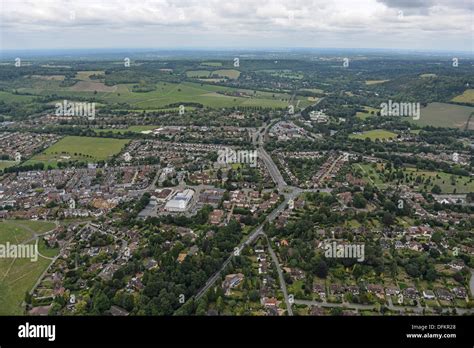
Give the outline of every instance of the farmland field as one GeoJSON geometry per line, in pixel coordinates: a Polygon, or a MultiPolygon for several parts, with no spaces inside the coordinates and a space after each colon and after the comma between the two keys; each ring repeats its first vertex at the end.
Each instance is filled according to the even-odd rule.
{"type": "Polygon", "coordinates": [[[365,84],[368,85],[372,85],[384,83],[390,81],[388,80],[369,80],[365,81],[365,84]]]}
{"type": "MultiPolygon", "coordinates": [[[[58,253],[58,249],[50,249],[46,248],[43,242],[39,242],[39,253],[41,254],[36,262],[33,262],[29,259],[0,259],[0,315],[18,315],[22,314],[21,304],[24,298],[26,292],[30,291],[39,277],[51,262],[49,258],[53,257],[58,253]]],[[[25,242],[33,237],[33,233],[44,233],[54,228],[54,224],[50,222],[23,220],[5,220],[0,222],[0,243],[3,244],[7,242],[14,244],[25,242]]]]}
{"type": "Polygon", "coordinates": [[[187,77],[196,78],[206,78],[210,76],[211,72],[212,71],[206,70],[191,70],[186,72],[187,77]]]}
{"type": "Polygon", "coordinates": [[[103,75],[104,73],[104,71],[78,71],[76,75],[76,79],[82,80],[84,81],[88,81],[92,80],[90,78],[91,75],[103,75]]]}
{"type": "Polygon", "coordinates": [[[368,138],[373,141],[377,140],[375,139],[384,140],[396,138],[397,134],[395,133],[380,129],[376,129],[378,130],[372,130],[363,132],[360,134],[354,134],[350,135],[350,138],[355,139],[360,139],[364,140],[364,139],[368,138]]]}
{"type": "Polygon", "coordinates": [[[79,160],[86,161],[96,161],[105,160],[121,151],[124,146],[130,141],[126,139],[114,139],[89,137],[67,136],[51,146],[40,154],[35,156],[30,160],[25,163],[27,164],[40,162],[44,162],[47,165],[56,166],[59,161],[79,160]]]}
{"type": "Polygon", "coordinates": [[[220,62],[202,62],[201,65],[205,66],[209,66],[218,67],[222,66],[222,63],[220,62]]]}
{"type": "Polygon", "coordinates": [[[196,78],[203,78],[214,77],[214,76],[232,79],[237,79],[240,75],[240,71],[232,69],[219,69],[221,70],[216,70],[212,71],[208,70],[191,70],[186,72],[187,77],[196,78]]]}
{"type": "Polygon", "coordinates": [[[153,110],[165,108],[181,103],[198,103],[211,108],[258,106],[272,108],[286,108],[291,97],[289,94],[264,92],[258,91],[255,95],[253,90],[241,89],[189,82],[177,83],[160,82],[156,84],[156,90],[148,92],[132,92],[133,84],[121,84],[113,86],[105,86],[100,82],[82,81],[71,87],[60,87],[57,81],[38,81],[42,84],[31,88],[22,88],[18,90],[34,94],[46,95],[55,94],[62,98],[74,99],[74,97],[93,98],[104,103],[128,103],[131,108],[139,110],[153,110]]]}
{"type": "Polygon", "coordinates": [[[267,69],[265,70],[256,71],[270,74],[271,76],[283,78],[294,79],[301,79],[305,76],[301,73],[290,70],[284,69],[286,70],[272,69],[267,69]]]}
{"type": "Polygon", "coordinates": [[[474,89],[469,89],[465,91],[464,92],[464,93],[452,99],[453,102],[466,103],[474,104],[474,89]]]}
{"type": "Polygon", "coordinates": [[[212,76],[213,75],[217,74],[220,77],[226,77],[230,79],[237,79],[240,75],[240,71],[233,69],[223,69],[219,70],[216,70],[212,72],[212,76]]]}
{"type": "Polygon", "coordinates": [[[300,90],[305,91],[316,93],[324,93],[324,90],[316,88],[304,88],[300,90]]]}
{"type": "Polygon", "coordinates": [[[117,86],[108,86],[103,83],[104,82],[86,81],[80,81],[68,88],[69,91],[86,92],[95,92],[93,91],[102,92],[113,92],[117,91],[117,86]]]}
{"type": "Polygon", "coordinates": [[[65,77],[64,75],[31,75],[31,79],[32,78],[43,80],[53,80],[62,81],[66,78],[65,77]]]}
{"type": "Polygon", "coordinates": [[[31,102],[34,98],[34,96],[24,95],[20,95],[7,92],[3,91],[0,91],[0,101],[6,102],[7,103],[12,102],[23,103],[27,103],[31,102]]]}
{"type": "MultiPolygon", "coordinates": [[[[429,125],[433,126],[464,129],[471,113],[474,112],[474,107],[465,106],[443,103],[431,103],[426,107],[421,109],[420,119],[416,120],[408,119],[412,122],[421,126],[425,126],[429,125]]],[[[469,129],[474,129],[474,123],[470,123],[469,129]]]]}

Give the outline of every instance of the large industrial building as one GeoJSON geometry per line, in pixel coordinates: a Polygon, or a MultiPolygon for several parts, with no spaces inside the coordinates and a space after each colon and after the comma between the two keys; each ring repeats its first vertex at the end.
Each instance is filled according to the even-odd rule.
{"type": "Polygon", "coordinates": [[[185,191],[179,192],[176,193],[173,198],[168,201],[165,206],[165,210],[171,212],[184,212],[188,208],[190,203],[192,200],[194,193],[194,191],[190,189],[186,189],[185,191]]]}

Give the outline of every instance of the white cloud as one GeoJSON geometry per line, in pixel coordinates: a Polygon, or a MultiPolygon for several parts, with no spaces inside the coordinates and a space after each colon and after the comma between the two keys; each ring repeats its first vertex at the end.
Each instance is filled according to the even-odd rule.
{"type": "Polygon", "coordinates": [[[213,46],[266,47],[323,47],[412,48],[473,50],[473,9],[471,0],[334,0],[296,0],[291,2],[282,0],[144,0],[140,1],[120,0],[87,0],[81,1],[59,0],[1,0],[0,23],[1,41],[4,48],[20,49],[39,48],[135,47],[213,46]]]}

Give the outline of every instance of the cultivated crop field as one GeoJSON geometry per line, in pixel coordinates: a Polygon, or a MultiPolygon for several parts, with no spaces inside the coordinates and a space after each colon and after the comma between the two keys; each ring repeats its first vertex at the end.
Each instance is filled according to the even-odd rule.
{"type": "MultiPolygon", "coordinates": [[[[416,120],[408,119],[412,122],[421,126],[426,126],[430,125],[432,126],[454,128],[464,129],[471,113],[474,112],[474,107],[442,103],[431,103],[426,107],[421,109],[420,119],[416,120]]],[[[474,129],[474,124],[470,124],[469,129],[474,129]]]]}
{"type": "MultiPolygon", "coordinates": [[[[21,92],[43,95],[57,94],[61,98],[72,99],[76,97],[91,98],[106,103],[124,103],[129,104],[131,108],[139,110],[153,110],[165,108],[181,103],[199,103],[207,107],[215,108],[234,107],[247,107],[286,108],[291,97],[288,93],[274,93],[249,90],[218,86],[202,83],[184,82],[180,83],[160,82],[156,84],[156,90],[148,92],[132,92],[133,84],[119,84],[115,86],[107,86],[100,82],[86,81],[81,81],[70,87],[60,87],[58,81],[37,81],[41,83],[33,88],[20,88],[21,92]]],[[[221,70],[226,72],[227,76],[233,76],[232,70],[221,70]]],[[[204,73],[202,69],[195,77],[204,73]]]]}
{"type": "Polygon", "coordinates": [[[0,102],[3,102],[7,104],[15,103],[27,105],[31,104],[35,98],[34,96],[16,94],[8,92],[2,91],[0,91],[0,102]]]}
{"type": "MultiPolygon", "coordinates": [[[[46,248],[43,242],[39,242],[39,253],[41,254],[36,262],[33,262],[29,259],[0,259],[0,315],[18,315],[22,314],[22,309],[21,304],[25,297],[25,293],[31,290],[37,280],[51,262],[50,258],[56,256],[59,250],[46,248]]],[[[43,233],[51,230],[55,227],[54,223],[49,222],[26,220],[5,220],[0,222],[0,244],[4,244],[7,242],[14,244],[25,242],[33,238],[35,233],[43,233]]],[[[35,242],[33,239],[30,244],[35,242]]]]}
{"type": "Polygon", "coordinates": [[[453,102],[465,103],[474,104],[474,89],[469,89],[465,91],[464,92],[464,93],[452,99],[453,102]]]}

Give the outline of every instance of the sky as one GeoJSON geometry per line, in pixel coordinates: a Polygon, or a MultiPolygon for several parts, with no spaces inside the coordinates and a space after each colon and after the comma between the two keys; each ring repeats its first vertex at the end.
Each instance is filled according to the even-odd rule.
{"type": "Polygon", "coordinates": [[[113,48],[369,48],[451,51],[474,51],[474,0],[468,0],[135,0],[0,0],[0,48],[4,50],[113,48]]]}

